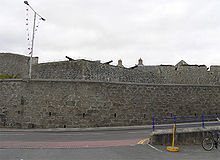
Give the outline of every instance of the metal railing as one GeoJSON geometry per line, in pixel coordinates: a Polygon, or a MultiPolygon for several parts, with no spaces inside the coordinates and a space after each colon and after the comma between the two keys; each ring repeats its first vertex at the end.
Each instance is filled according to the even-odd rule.
{"type": "Polygon", "coordinates": [[[171,127],[172,128],[174,123],[177,126],[175,127],[186,126],[202,126],[203,128],[207,125],[209,125],[220,124],[219,118],[217,117],[220,117],[220,114],[212,115],[203,115],[203,114],[199,116],[176,116],[176,115],[169,117],[157,117],[153,116],[153,131],[157,128],[167,128],[171,127]]]}

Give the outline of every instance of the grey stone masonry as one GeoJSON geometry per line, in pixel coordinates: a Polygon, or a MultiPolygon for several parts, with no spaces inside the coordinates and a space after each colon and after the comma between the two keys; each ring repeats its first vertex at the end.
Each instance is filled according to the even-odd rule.
{"type": "Polygon", "coordinates": [[[53,128],[96,127],[142,125],[151,124],[153,115],[160,117],[174,115],[188,115],[215,114],[220,112],[220,86],[204,85],[161,85],[137,83],[124,83],[92,81],[55,80],[0,80],[0,127],[19,128],[53,128]]]}
{"type": "Polygon", "coordinates": [[[153,83],[157,84],[164,83],[163,79],[160,75],[153,73],[147,73],[140,71],[126,68],[122,67],[114,66],[107,64],[102,64],[98,61],[77,60],[75,61],[70,61],[56,62],[46,63],[40,64],[33,66],[33,73],[32,77],[35,79],[64,79],[81,80],[85,80],[115,82],[124,82],[145,83],[153,83]]]}
{"type": "Polygon", "coordinates": [[[211,66],[209,71],[208,68],[204,65],[180,65],[176,66],[168,65],[161,65],[159,66],[139,66],[135,69],[148,73],[153,73],[163,78],[162,83],[167,84],[205,84],[216,85],[220,85],[220,66],[211,66]]]}
{"type": "MultiPolygon", "coordinates": [[[[25,56],[16,54],[6,53],[0,53],[0,74],[10,75],[15,77],[26,78],[28,77],[29,69],[29,63],[30,57],[25,56]]],[[[37,57],[33,57],[33,65],[39,64],[38,63],[38,59],[37,57]]]]}
{"type": "MultiPolygon", "coordinates": [[[[57,62],[42,63],[38,64],[38,57],[33,58],[32,77],[34,79],[59,79],[82,80],[102,81],[109,82],[126,82],[137,83],[160,84],[189,84],[212,85],[220,85],[220,66],[211,66],[210,69],[203,65],[189,65],[184,61],[182,60],[174,66],[175,65],[164,65],[148,66],[143,65],[143,60],[139,58],[138,64],[133,67],[127,68],[122,66],[122,60],[119,60],[119,66],[114,66],[107,63],[100,63],[100,61],[90,61],[82,59],[80,60],[61,61],[57,62]]],[[[0,53],[0,74],[6,74],[11,75],[15,77],[26,78],[28,77],[29,67],[29,63],[30,57],[16,54],[4,53],[0,53]]]]}

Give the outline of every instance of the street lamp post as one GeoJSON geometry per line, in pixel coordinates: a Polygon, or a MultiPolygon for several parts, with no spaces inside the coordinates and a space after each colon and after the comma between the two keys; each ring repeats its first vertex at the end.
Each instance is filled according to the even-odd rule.
{"type": "Polygon", "coordinates": [[[32,40],[32,44],[31,53],[30,60],[29,65],[30,63],[29,70],[29,77],[31,80],[32,66],[32,58],[33,54],[34,44],[35,30],[35,26],[36,16],[38,16],[42,19],[41,20],[45,21],[45,19],[41,16],[33,9],[28,2],[29,1],[24,1],[24,2],[28,7],[29,5],[29,9],[30,7],[31,9],[34,13],[34,18],[33,27],[32,40]]]}

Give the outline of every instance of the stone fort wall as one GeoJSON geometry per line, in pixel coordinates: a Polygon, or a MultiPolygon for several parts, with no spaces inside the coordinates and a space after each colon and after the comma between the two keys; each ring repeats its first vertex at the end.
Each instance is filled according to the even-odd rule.
{"type": "MultiPolygon", "coordinates": [[[[60,79],[83,80],[103,81],[110,82],[124,82],[139,83],[162,84],[189,84],[220,85],[220,66],[211,66],[209,70],[205,65],[189,65],[185,63],[179,63],[175,66],[171,65],[165,65],[149,66],[139,65],[133,68],[126,68],[107,64],[103,64],[98,61],[79,60],[56,62],[44,63],[38,64],[38,57],[34,58],[33,57],[32,78],[37,79],[60,79]]],[[[0,53],[0,74],[7,74],[20,77],[21,78],[27,78],[29,70],[29,57],[14,54],[6,53],[0,53]]]]}
{"type": "Polygon", "coordinates": [[[137,83],[121,83],[89,81],[57,80],[33,80],[29,81],[19,80],[0,80],[0,127],[27,128],[51,128],[90,127],[113,126],[120,126],[139,125],[152,124],[152,119],[153,115],[158,116],[187,115],[215,114],[220,112],[220,86],[216,85],[161,85],[137,83]]]}
{"type": "Polygon", "coordinates": [[[38,79],[59,79],[92,80],[98,81],[117,82],[129,82],[136,83],[171,84],[201,84],[216,85],[220,85],[220,66],[211,66],[209,71],[205,65],[181,65],[177,66],[169,65],[147,66],[138,66],[134,69],[114,66],[107,64],[103,64],[98,61],[76,60],[74,61],[68,61],[47,63],[35,65],[33,67],[33,78],[38,79]]]}
{"type": "Polygon", "coordinates": [[[152,73],[160,75],[162,78],[163,76],[163,82],[165,82],[165,84],[205,84],[216,85],[220,85],[220,66],[211,66],[209,71],[208,68],[204,65],[182,65],[178,66],[168,65],[162,65],[158,66],[141,66],[136,69],[147,73],[151,72],[152,73]]]}
{"type": "Polygon", "coordinates": [[[164,83],[162,78],[159,74],[150,72],[144,72],[137,70],[130,69],[116,66],[114,66],[107,64],[103,64],[98,61],[77,60],[75,61],[70,61],[56,62],[40,64],[33,66],[33,76],[31,76],[35,79],[65,79],[86,80],[114,82],[123,82],[144,83],[152,83],[157,84],[164,83]]]}
{"type": "MultiPolygon", "coordinates": [[[[132,69],[122,67],[114,66],[107,64],[103,64],[98,61],[77,60],[69,61],[46,63],[38,64],[38,57],[33,58],[32,78],[37,79],[61,79],[84,80],[88,80],[118,82],[148,83],[159,84],[201,84],[220,85],[220,66],[211,66],[209,71],[205,65],[197,65],[179,64],[175,66],[171,65],[146,66],[142,65],[138,65],[136,68],[132,69]]],[[[6,53],[0,53],[0,74],[7,74],[20,77],[21,78],[27,78],[29,70],[29,57],[14,54],[6,53]]]]}
{"type": "MultiPolygon", "coordinates": [[[[29,57],[16,54],[6,53],[0,53],[0,74],[10,75],[15,77],[26,78],[28,77],[29,69],[29,57]]],[[[38,64],[38,59],[37,57],[33,57],[33,65],[38,64]]]]}

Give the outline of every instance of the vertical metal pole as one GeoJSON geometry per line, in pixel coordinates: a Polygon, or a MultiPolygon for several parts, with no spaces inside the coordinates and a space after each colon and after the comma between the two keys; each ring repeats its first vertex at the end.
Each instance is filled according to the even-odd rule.
{"type": "Polygon", "coordinates": [[[155,119],[153,115],[153,132],[155,128],[154,123],[154,121],[155,119]]]}
{"type": "Polygon", "coordinates": [[[176,126],[174,123],[173,130],[173,135],[172,148],[174,148],[174,144],[175,136],[175,128],[176,130],[175,126],[176,126]]]}
{"type": "Polygon", "coordinates": [[[32,60],[34,45],[34,40],[35,28],[36,14],[36,12],[34,12],[34,20],[33,27],[32,40],[32,44],[31,53],[30,60],[29,65],[30,63],[29,72],[29,77],[31,80],[32,68],[32,60]]]}
{"type": "Polygon", "coordinates": [[[174,115],[174,123],[176,126],[176,115],[174,115]]]}

